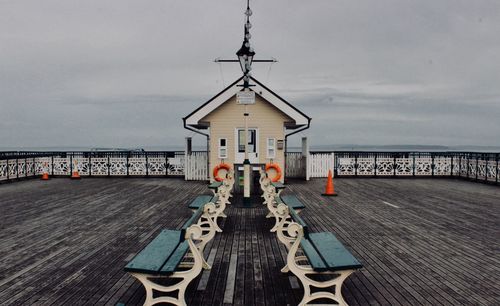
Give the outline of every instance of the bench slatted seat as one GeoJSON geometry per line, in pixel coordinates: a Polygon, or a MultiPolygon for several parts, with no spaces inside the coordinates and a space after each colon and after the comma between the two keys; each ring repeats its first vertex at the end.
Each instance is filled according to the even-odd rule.
{"type": "Polygon", "coordinates": [[[183,225],[180,230],[173,230],[167,229],[163,230],[144,248],[125,266],[124,270],[130,273],[140,281],[144,286],[146,290],[146,298],[145,305],[151,305],[165,302],[180,305],[185,305],[184,293],[190,282],[200,273],[203,268],[210,269],[203,256],[203,251],[205,246],[215,235],[215,226],[212,219],[209,215],[209,211],[215,211],[215,204],[206,202],[205,201],[183,225]],[[166,286],[154,281],[163,277],[168,277],[182,280],[172,285],[166,286]],[[153,296],[153,290],[165,293],[172,292],[177,292],[177,297],[169,296],[153,296]],[[184,261],[188,252],[194,261],[184,261]]]}
{"type": "MultiPolygon", "coordinates": [[[[314,251],[310,250],[317,254],[321,257],[323,264],[319,264],[316,266],[311,260],[311,265],[315,271],[333,271],[353,269],[360,269],[362,266],[359,262],[331,232],[321,232],[319,233],[310,233],[307,239],[314,248],[314,251]]],[[[304,249],[305,255],[309,258],[309,250],[304,249]]],[[[301,241],[301,245],[306,238],[301,241]]]]}
{"type": "Polygon", "coordinates": [[[199,208],[207,203],[212,201],[213,195],[199,195],[190,203],[188,207],[191,209],[199,209],[199,208]]]}
{"type": "Polygon", "coordinates": [[[213,190],[217,190],[217,187],[218,189],[221,185],[222,187],[223,182],[218,182],[216,181],[208,185],[208,188],[213,190]]]}
{"type": "Polygon", "coordinates": [[[280,189],[285,189],[286,187],[283,183],[279,182],[271,182],[271,185],[277,189],[277,190],[280,189]]]}
{"type": "Polygon", "coordinates": [[[304,209],[305,207],[305,205],[294,195],[282,195],[281,198],[282,202],[287,205],[287,206],[296,210],[299,209],[304,209]]]}
{"type": "Polygon", "coordinates": [[[312,243],[308,239],[304,238],[301,241],[301,247],[313,269],[317,271],[326,271],[328,267],[327,266],[321,256],[316,250],[312,243]]]}
{"type": "Polygon", "coordinates": [[[160,272],[165,264],[176,250],[179,245],[181,238],[181,231],[177,230],[162,230],[158,236],[154,239],[138,254],[125,266],[125,272],[133,272],[153,274],[161,274],[160,272]]]}

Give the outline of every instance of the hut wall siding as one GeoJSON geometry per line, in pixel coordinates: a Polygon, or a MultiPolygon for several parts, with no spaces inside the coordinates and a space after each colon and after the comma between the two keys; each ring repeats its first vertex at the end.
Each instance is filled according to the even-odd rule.
{"type": "MultiPolygon", "coordinates": [[[[213,179],[211,169],[222,160],[218,158],[218,143],[220,138],[227,138],[228,158],[224,159],[224,162],[233,164],[235,160],[235,144],[237,140],[235,137],[235,129],[244,127],[244,106],[237,103],[234,96],[211,113],[201,120],[203,121],[210,122],[210,141],[209,172],[211,180],[213,179]]],[[[247,110],[249,114],[248,123],[248,128],[258,128],[258,135],[259,139],[258,148],[258,163],[264,164],[270,161],[267,157],[267,138],[274,138],[281,141],[285,139],[284,122],[291,120],[290,118],[256,94],[256,103],[252,105],[248,105],[247,110]]],[[[276,154],[273,162],[278,163],[281,168],[284,169],[284,150],[276,150],[276,154]]]]}

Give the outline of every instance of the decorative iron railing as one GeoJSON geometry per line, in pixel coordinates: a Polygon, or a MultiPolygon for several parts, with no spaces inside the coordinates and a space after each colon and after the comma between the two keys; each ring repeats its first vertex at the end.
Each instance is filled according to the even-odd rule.
{"type": "Polygon", "coordinates": [[[5,181],[41,175],[46,171],[49,175],[56,176],[68,176],[72,173],[74,169],[78,169],[80,176],[139,176],[154,177],[165,176],[169,177],[174,176],[184,176],[185,159],[184,152],[166,151],[161,152],[109,151],[97,152],[92,151],[88,152],[0,152],[0,181],[5,181]]]}
{"type": "Polygon", "coordinates": [[[388,177],[392,176],[399,177],[407,176],[412,177],[459,177],[473,180],[498,184],[500,179],[500,153],[449,152],[357,152],[310,152],[309,156],[308,167],[310,177],[323,177],[327,171],[325,160],[330,159],[330,169],[333,162],[333,170],[336,176],[343,177],[349,176],[354,177],[388,177]]]}
{"type": "MultiPolygon", "coordinates": [[[[448,152],[357,152],[350,151],[321,152],[315,151],[304,156],[300,152],[287,152],[285,173],[287,177],[326,177],[328,170],[332,170],[337,177],[458,177],[483,182],[499,184],[500,178],[500,153],[448,152]]],[[[69,176],[75,168],[79,171],[80,176],[89,176],[102,177],[106,176],[183,177],[187,180],[204,180],[208,179],[207,162],[207,151],[192,152],[186,159],[184,152],[168,151],[149,152],[137,151],[89,151],[87,152],[0,152],[0,182],[42,175],[46,171],[53,176],[69,176]]]]}

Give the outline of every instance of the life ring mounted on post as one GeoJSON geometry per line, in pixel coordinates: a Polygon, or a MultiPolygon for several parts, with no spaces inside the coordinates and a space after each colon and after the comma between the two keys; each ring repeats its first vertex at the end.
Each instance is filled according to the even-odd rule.
{"type": "Polygon", "coordinates": [[[228,173],[231,169],[231,167],[229,164],[223,163],[219,163],[221,164],[216,165],[213,170],[213,176],[215,180],[215,181],[219,182],[223,181],[224,178],[219,177],[219,170],[223,169],[224,170],[228,173]]]}
{"type": "Polygon", "coordinates": [[[282,175],[282,171],[280,167],[277,163],[268,163],[267,165],[266,163],[265,169],[266,173],[271,169],[273,169],[276,173],[276,175],[272,178],[270,178],[272,182],[278,182],[280,179],[282,175]]]}

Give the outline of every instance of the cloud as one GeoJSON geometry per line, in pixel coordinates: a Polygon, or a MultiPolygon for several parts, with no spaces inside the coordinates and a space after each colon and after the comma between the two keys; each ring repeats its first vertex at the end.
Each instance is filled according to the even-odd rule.
{"type": "MultiPolygon", "coordinates": [[[[280,62],[272,65],[255,63],[254,76],[313,118],[313,126],[307,133],[313,143],[395,144],[399,143],[497,145],[500,128],[500,37],[499,2],[483,0],[404,1],[386,0],[374,1],[320,0],[312,2],[293,0],[252,2],[252,40],[259,58],[277,57],[280,62]]],[[[0,147],[69,146],[123,146],[128,147],[181,145],[185,136],[192,133],[183,129],[181,118],[196,108],[240,76],[238,64],[216,64],[212,62],[216,57],[233,58],[242,41],[244,2],[238,1],[121,1],[6,0],[0,4],[0,147]]]]}

